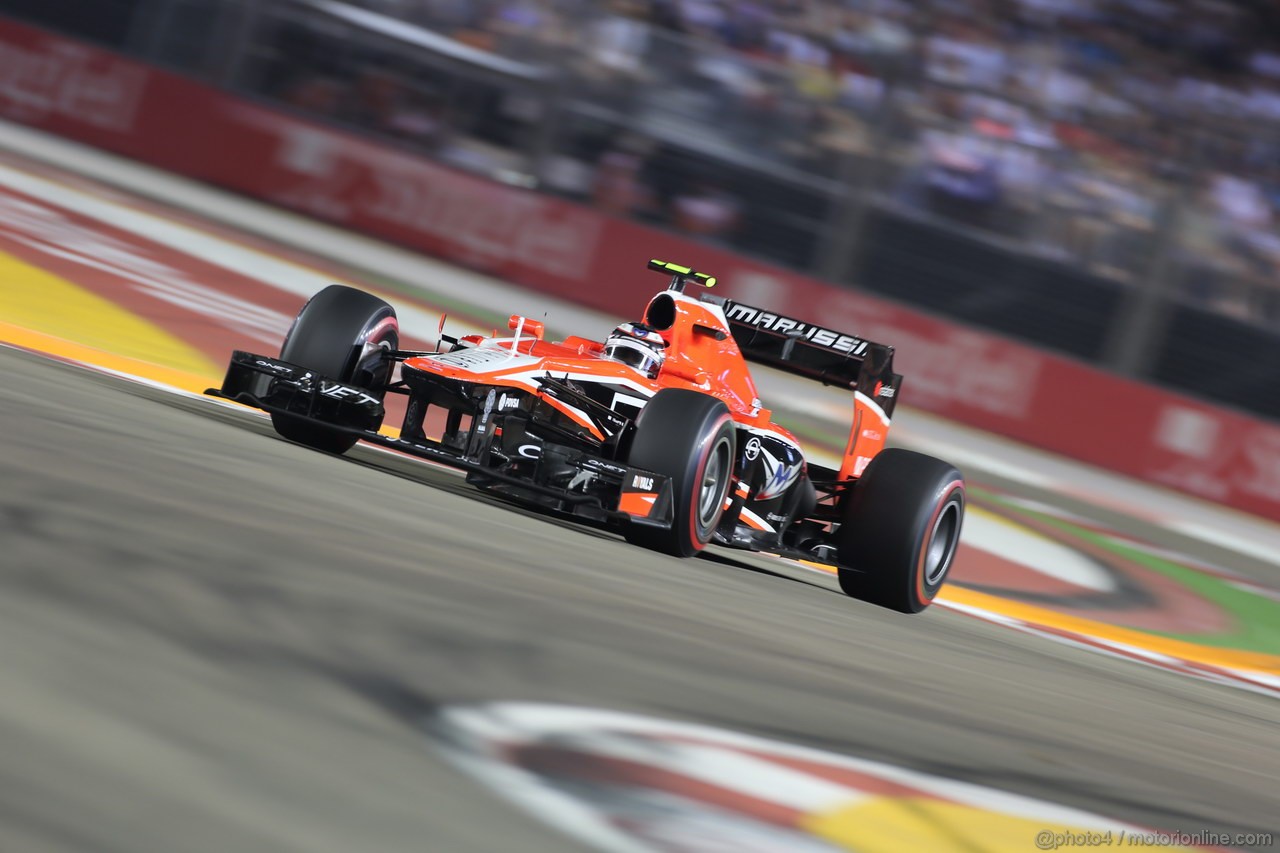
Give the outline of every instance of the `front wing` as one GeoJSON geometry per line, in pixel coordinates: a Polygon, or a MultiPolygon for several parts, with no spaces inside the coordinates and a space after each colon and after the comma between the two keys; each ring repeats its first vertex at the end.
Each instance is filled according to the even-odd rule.
{"type": "Polygon", "coordinates": [[[244,404],[274,414],[314,420],[332,430],[349,433],[364,441],[467,472],[469,481],[521,500],[597,520],[669,527],[674,517],[671,482],[665,475],[639,469],[568,446],[543,443],[537,460],[511,471],[502,468],[510,448],[527,440],[529,424],[525,413],[487,411],[472,420],[470,436],[457,448],[424,437],[413,439],[385,435],[368,426],[380,422],[385,412],[382,401],[361,389],[276,358],[237,350],[232,356],[221,387],[206,389],[206,394],[244,404]]]}

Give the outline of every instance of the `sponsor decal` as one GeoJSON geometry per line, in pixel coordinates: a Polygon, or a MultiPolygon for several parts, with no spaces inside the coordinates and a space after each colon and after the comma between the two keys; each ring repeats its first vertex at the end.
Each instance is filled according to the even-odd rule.
{"type": "Polygon", "coordinates": [[[862,437],[872,441],[878,441],[883,439],[883,434],[877,430],[869,429],[865,429],[860,432],[862,437]]]}
{"type": "Polygon", "coordinates": [[[1176,405],[1168,405],[1163,408],[1157,421],[1154,438],[1156,446],[1180,455],[1201,459],[1206,459],[1213,455],[1217,446],[1220,427],[1220,421],[1210,413],[1200,409],[1176,405]]]}
{"type": "Polygon", "coordinates": [[[582,463],[585,467],[595,471],[621,476],[625,475],[627,471],[625,467],[603,460],[587,457],[582,463]]]}
{"type": "Polygon", "coordinates": [[[586,212],[556,206],[531,193],[513,194],[504,189],[448,174],[446,170],[414,162],[394,163],[379,155],[376,162],[363,162],[359,165],[371,170],[374,187],[372,198],[363,212],[392,224],[446,238],[459,245],[475,262],[513,262],[541,268],[576,280],[584,280],[587,266],[597,241],[598,219],[586,212]]]}
{"type": "Polygon", "coordinates": [[[760,438],[753,436],[748,441],[744,447],[744,455],[747,461],[755,461],[759,456],[762,450],[760,438]]]}
{"type": "Polygon", "coordinates": [[[1228,424],[1220,416],[1207,410],[1179,403],[1164,405],[1157,416],[1150,435],[1150,445],[1157,460],[1145,474],[1149,479],[1174,485],[1182,490],[1214,500],[1228,501],[1232,493],[1232,469],[1238,461],[1238,437],[1233,437],[1228,424]]]}
{"type": "Polygon", "coordinates": [[[761,460],[764,470],[764,483],[755,496],[755,500],[768,500],[782,494],[793,485],[800,476],[803,469],[804,457],[798,447],[783,441],[776,436],[768,436],[761,443],[761,460]]]}
{"type": "Polygon", "coordinates": [[[489,433],[489,425],[492,413],[496,403],[496,390],[491,388],[486,396],[485,401],[478,424],[475,430],[476,435],[483,435],[489,433]]]}
{"type": "Polygon", "coordinates": [[[290,368],[280,364],[261,359],[256,359],[255,364],[264,368],[278,375],[286,375],[292,372],[290,368]]]}
{"type": "Polygon", "coordinates": [[[634,475],[632,479],[632,488],[647,492],[654,490],[654,478],[650,476],[634,475]]]}
{"type": "Polygon", "coordinates": [[[1241,491],[1272,501],[1280,501],[1280,432],[1271,427],[1259,426],[1246,440],[1244,444],[1245,471],[1241,475],[1237,484],[1241,491]]]}
{"type": "Polygon", "coordinates": [[[256,113],[246,118],[276,138],[270,166],[289,184],[269,192],[276,201],[383,234],[398,234],[451,259],[483,269],[534,270],[571,282],[588,282],[605,223],[594,211],[531,192],[515,190],[419,158],[391,152],[379,146],[353,141],[339,132],[319,131],[279,116],[256,113]]]}
{"type": "Polygon", "coordinates": [[[34,123],[57,117],[120,133],[131,133],[148,77],[147,70],[70,42],[55,41],[31,45],[0,41],[0,112],[19,121],[34,123]]]}
{"type": "Polygon", "coordinates": [[[331,383],[321,379],[319,392],[323,395],[337,400],[349,400],[358,404],[379,403],[378,399],[356,388],[336,383],[331,383]]]}
{"type": "Polygon", "coordinates": [[[871,457],[861,456],[856,457],[853,472],[853,476],[860,477],[871,460],[871,457]]]}
{"type": "Polygon", "coordinates": [[[498,405],[499,411],[518,408],[520,404],[520,400],[517,396],[504,393],[501,397],[498,405]]]}
{"type": "Polygon", "coordinates": [[[861,356],[865,354],[869,346],[865,340],[771,312],[765,311],[746,305],[734,303],[728,306],[726,314],[729,320],[740,322],[770,331],[797,336],[816,345],[857,356],[861,356]]]}
{"type": "Polygon", "coordinates": [[[933,334],[896,322],[867,331],[877,339],[892,342],[900,358],[898,366],[906,375],[910,391],[908,397],[912,404],[940,414],[964,417],[965,411],[975,411],[1021,421],[1029,417],[1045,359],[1043,355],[1029,348],[1015,348],[998,340],[964,330],[939,330],[933,334]]]}
{"type": "Polygon", "coordinates": [[[517,452],[520,456],[527,458],[534,459],[540,458],[542,451],[541,446],[534,444],[525,444],[518,447],[517,452]]]}

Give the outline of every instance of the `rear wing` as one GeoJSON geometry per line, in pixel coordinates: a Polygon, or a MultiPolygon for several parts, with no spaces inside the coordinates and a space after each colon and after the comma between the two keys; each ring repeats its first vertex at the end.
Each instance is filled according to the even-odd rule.
{"type": "Polygon", "coordinates": [[[766,365],[796,375],[859,392],[880,407],[888,418],[892,416],[903,377],[892,370],[894,347],[877,343],[730,300],[704,295],[701,299],[721,306],[735,341],[747,361],[766,365]]]}

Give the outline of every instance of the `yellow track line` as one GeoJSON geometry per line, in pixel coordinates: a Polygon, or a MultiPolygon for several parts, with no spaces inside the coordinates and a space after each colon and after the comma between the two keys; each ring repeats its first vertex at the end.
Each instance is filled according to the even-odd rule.
{"type": "Polygon", "coordinates": [[[1280,675],[1280,656],[1264,653],[1208,646],[1184,640],[1160,636],[1068,614],[959,587],[948,586],[940,600],[996,613],[1029,623],[1140,648],[1179,659],[1228,669],[1249,670],[1272,675],[1280,675]]]}
{"type": "Polygon", "coordinates": [[[198,393],[213,385],[220,385],[221,377],[211,373],[195,373],[109,352],[52,335],[0,321],[0,340],[24,348],[54,356],[103,368],[174,386],[181,389],[198,393]]]}
{"type": "MultiPolygon", "coordinates": [[[[1265,653],[1219,648],[1152,634],[1086,618],[1068,615],[1057,611],[948,584],[938,598],[939,602],[956,604],[1008,617],[1034,625],[1063,631],[1138,648],[1186,661],[1227,669],[1247,670],[1270,675],[1280,675],[1280,656],[1265,653]]],[[[835,575],[837,570],[828,565],[807,561],[796,561],[808,568],[835,575]]]]}

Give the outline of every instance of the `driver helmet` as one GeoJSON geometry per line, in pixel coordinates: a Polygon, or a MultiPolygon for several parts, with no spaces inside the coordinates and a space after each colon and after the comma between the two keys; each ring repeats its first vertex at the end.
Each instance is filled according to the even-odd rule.
{"type": "Polygon", "coordinates": [[[641,323],[624,323],[615,328],[606,340],[602,356],[628,365],[652,379],[656,378],[665,358],[665,349],[667,344],[656,330],[641,323]]]}

